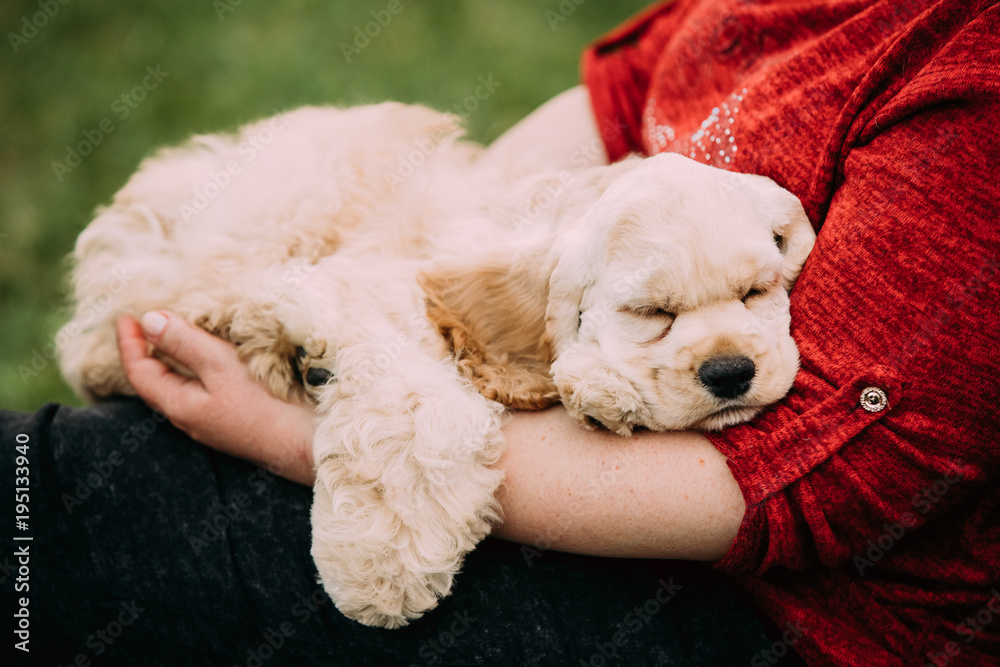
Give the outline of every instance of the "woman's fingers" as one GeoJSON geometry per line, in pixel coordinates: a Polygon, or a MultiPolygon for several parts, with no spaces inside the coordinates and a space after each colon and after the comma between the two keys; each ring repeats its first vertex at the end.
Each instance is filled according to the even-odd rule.
{"type": "Polygon", "coordinates": [[[201,390],[201,388],[192,386],[199,381],[183,377],[175,373],[165,364],[149,354],[149,344],[138,321],[128,315],[120,317],[117,323],[118,345],[124,371],[130,383],[142,399],[153,408],[169,416],[192,390],[201,390]]]}
{"type": "Polygon", "coordinates": [[[143,315],[140,321],[145,338],[159,350],[182,364],[204,381],[213,375],[227,371],[239,363],[233,346],[225,341],[187,322],[183,319],[167,311],[150,311],[143,315]]]}
{"type": "Polygon", "coordinates": [[[252,379],[231,344],[189,324],[181,318],[168,312],[155,311],[145,315],[140,322],[129,316],[122,316],[117,323],[119,350],[126,375],[139,396],[192,438],[218,450],[261,465],[278,466],[276,473],[298,482],[310,485],[314,480],[311,446],[315,413],[311,407],[287,403],[269,394],[263,386],[252,379]],[[150,343],[197,374],[196,378],[183,377],[149,353],[150,343]]]}

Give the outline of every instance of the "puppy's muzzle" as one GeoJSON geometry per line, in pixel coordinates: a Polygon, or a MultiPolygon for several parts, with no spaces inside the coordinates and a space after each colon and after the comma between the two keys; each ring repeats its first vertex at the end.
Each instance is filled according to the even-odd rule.
{"type": "Polygon", "coordinates": [[[720,357],[711,359],[702,364],[698,370],[698,376],[701,381],[715,397],[725,399],[731,399],[740,396],[748,391],[752,380],[756,373],[756,368],[754,363],[750,358],[742,357],[720,357]]]}

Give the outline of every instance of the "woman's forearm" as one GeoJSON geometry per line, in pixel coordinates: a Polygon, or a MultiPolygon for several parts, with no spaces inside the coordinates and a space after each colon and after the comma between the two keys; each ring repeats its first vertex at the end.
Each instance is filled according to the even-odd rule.
{"type": "Polygon", "coordinates": [[[673,558],[712,561],[723,557],[735,538],[745,510],[744,498],[723,457],[703,434],[692,432],[638,432],[628,440],[605,431],[587,431],[581,428],[559,407],[535,413],[518,412],[504,429],[507,446],[500,465],[506,470],[506,482],[499,495],[504,512],[504,523],[494,533],[500,537],[540,548],[603,556],[673,558]]]}
{"type": "MultiPolygon", "coordinates": [[[[516,413],[504,429],[507,446],[500,464],[506,471],[506,482],[499,495],[506,519],[496,532],[501,537],[535,546],[597,555],[678,558],[714,560],[722,557],[735,537],[744,511],[743,497],[723,458],[702,434],[686,432],[664,433],[639,432],[628,440],[604,431],[587,431],[579,427],[559,406],[545,411],[516,413]]],[[[138,322],[126,316],[119,321],[118,330],[123,366],[138,394],[191,436],[221,451],[270,467],[275,473],[308,485],[314,481],[311,442],[313,411],[278,400],[250,378],[232,346],[168,313],[160,328],[143,334],[138,322]],[[178,376],[148,352],[149,342],[196,372],[199,380],[178,376]]]]}

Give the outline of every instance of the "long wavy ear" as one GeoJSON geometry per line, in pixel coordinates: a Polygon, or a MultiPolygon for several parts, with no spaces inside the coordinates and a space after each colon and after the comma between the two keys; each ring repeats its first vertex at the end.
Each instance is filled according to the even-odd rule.
{"type": "Polygon", "coordinates": [[[592,428],[597,422],[622,436],[629,437],[634,426],[649,423],[650,417],[642,399],[631,384],[607,363],[586,324],[581,332],[581,320],[604,316],[599,307],[586,312],[586,292],[595,282],[594,268],[597,260],[585,234],[571,233],[562,235],[556,245],[559,257],[549,283],[549,301],[546,313],[546,332],[553,342],[555,358],[552,368],[554,380],[564,407],[583,427],[592,428]]]}
{"type": "Polygon", "coordinates": [[[815,243],[816,235],[800,201],[794,194],[781,187],[769,178],[761,176],[749,176],[750,182],[762,196],[764,212],[772,220],[772,232],[785,261],[782,272],[782,281],[786,291],[791,289],[815,243]]]}
{"type": "Polygon", "coordinates": [[[773,230],[776,242],[785,258],[782,274],[783,284],[786,290],[790,290],[804,266],[805,262],[815,243],[816,235],[798,199],[786,192],[794,201],[795,206],[789,206],[789,216],[784,224],[776,224],[773,230]]]}
{"type": "Polygon", "coordinates": [[[545,312],[545,331],[552,344],[556,356],[576,339],[579,328],[583,298],[586,291],[594,282],[595,278],[587,258],[586,237],[576,229],[562,234],[556,242],[552,253],[557,257],[548,284],[548,301],[545,312]]]}
{"type": "Polygon", "coordinates": [[[546,331],[552,342],[556,355],[576,337],[584,298],[587,289],[595,283],[600,255],[606,244],[606,234],[616,220],[609,209],[619,192],[628,192],[630,182],[623,178],[646,160],[638,156],[631,155],[616,163],[592,170],[586,176],[591,181],[581,188],[597,196],[596,200],[573,226],[560,234],[553,245],[551,264],[554,268],[549,279],[549,300],[546,312],[546,331]]]}
{"type": "Polygon", "coordinates": [[[461,373],[486,397],[515,409],[540,409],[556,403],[559,398],[550,374],[552,348],[545,330],[545,310],[548,292],[545,252],[537,252],[518,258],[495,256],[460,266],[443,266],[419,276],[420,284],[426,295],[428,317],[448,343],[461,373]]]}

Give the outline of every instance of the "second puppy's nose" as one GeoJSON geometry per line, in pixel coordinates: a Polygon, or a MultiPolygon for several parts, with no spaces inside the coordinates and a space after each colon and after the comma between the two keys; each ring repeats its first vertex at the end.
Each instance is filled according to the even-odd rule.
{"type": "Polygon", "coordinates": [[[738,397],[748,391],[756,370],[754,362],[748,358],[742,357],[722,357],[711,359],[700,366],[698,370],[698,377],[715,397],[728,399],[738,397]]]}

